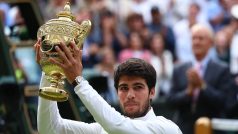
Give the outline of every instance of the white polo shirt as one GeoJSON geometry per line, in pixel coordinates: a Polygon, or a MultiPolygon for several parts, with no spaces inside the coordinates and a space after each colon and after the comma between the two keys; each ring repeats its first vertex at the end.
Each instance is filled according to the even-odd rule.
{"type": "MultiPolygon", "coordinates": [[[[180,130],[177,125],[176,125],[171,121],[161,116],[156,116],[152,108],[145,116],[139,118],[131,119],[122,115],[107,103],[89,84],[87,80],[83,80],[80,85],[76,86],[74,90],[89,111],[95,119],[96,123],[87,123],[65,119],[60,116],[59,111],[57,106],[57,102],[44,99],[39,96],[38,115],[38,130],[40,134],[183,134],[180,130]]],[[[44,75],[42,75],[40,87],[44,87],[49,85],[49,84],[44,75]]]]}

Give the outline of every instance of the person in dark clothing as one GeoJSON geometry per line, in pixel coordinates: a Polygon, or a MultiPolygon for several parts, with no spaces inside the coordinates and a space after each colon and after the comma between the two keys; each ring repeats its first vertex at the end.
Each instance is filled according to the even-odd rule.
{"type": "Polygon", "coordinates": [[[191,28],[192,40],[192,49],[196,60],[193,62],[184,63],[177,65],[174,69],[172,80],[172,86],[170,94],[168,100],[171,104],[177,108],[178,112],[178,118],[177,123],[180,127],[183,133],[184,134],[192,134],[194,131],[194,124],[196,120],[200,117],[204,116],[209,118],[218,117],[223,117],[226,101],[226,95],[227,91],[231,90],[231,85],[232,78],[229,72],[229,69],[227,65],[217,61],[213,60],[209,57],[209,50],[213,43],[213,34],[212,30],[205,26],[200,24],[196,24],[191,28]]]}
{"type": "Polygon", "coordinates": [[[151,23],[147,25],[147,27],[152,34],[156,33],[160,33],[162,36],[165,42],[165,49],[170,51],[173,55],[173,59],[176,60],[177,58],[176,59],[175,48],[175,36],[173,31],[171,27],[164,25],[162,21],[162,16],[160,12],[158,7],[152,7],[151,11],[152,21],[151,23]]]}

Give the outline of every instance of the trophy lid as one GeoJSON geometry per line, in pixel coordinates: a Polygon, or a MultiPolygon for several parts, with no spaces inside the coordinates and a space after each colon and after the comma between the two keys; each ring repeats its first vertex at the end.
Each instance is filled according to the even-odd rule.
{"type": "Polygon", "coordinates": [[[60,42],[61,42],[63,38],[63,41],[70,41],[74,40],[77,45],[79,45],[83,43],[83,41],[88,34],[91,28],[91,21],[89,20],[85,20],[79,24],[76,22],[75,21],[75,16],[71,13],[70,4],[68,1],[65,6],[63,11],[60,11],[57,15],[58,18],[49,20],[39,28],[37,34],[37,38],[41,38],[42,39],[47,40],[52,44],[60,42]]]}
{"type": "Polygon", "coordinates": [[[58,18],[64,17],[68,18],[73,21],[75,20],[75,16],[71,13],[70,2],[67,2],[65,6],[64,5],[64,10],[59,12],[57,15],[58,18]]]}

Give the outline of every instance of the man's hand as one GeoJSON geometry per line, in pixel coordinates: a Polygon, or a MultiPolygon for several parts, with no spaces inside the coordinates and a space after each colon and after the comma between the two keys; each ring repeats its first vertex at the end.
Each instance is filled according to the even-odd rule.
{"type": "Polygon", "coordinates": [[[188,86],[189,88],[198,89],[202,89],[204,81],[199,75],[196,69],[192,68],[187,71],[188,86]]]}
{"type": "Polygon", "coordinates": [[[70,42],[69,46],[70,46],[72,50],[69,49],[65,44],[61,43],[60,42],[59,46],[55,46],[55,48],[58,53],[60,58],[61,58],[62,62],[59,61],[54,59],[55,58],[49,58],[49,62],[50,61],[55,64],[61,67],[63,70],[66,76],[68,81],[71,83],[74,81],[77,76],[81,76],[82,74],[82,68],[83,70],[82,61],[82,51],[77,47],[75,43],[71,42],[70,42]]]}
{"type": "Polygon", "coordinates": [[[192,84],[189,83],[186,90],[186,94],[190,96],[193,96],[193,90],[195,89],[192,84]]]}

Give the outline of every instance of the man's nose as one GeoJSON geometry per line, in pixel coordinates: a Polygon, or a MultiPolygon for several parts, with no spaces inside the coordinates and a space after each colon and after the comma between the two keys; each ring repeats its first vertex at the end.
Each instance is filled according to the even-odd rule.
{"type": "Polygon", "coordinates": [[[129,89],[127,96],[128,99],[134,99],[135,98],[135,94],[133,89],[129,89]]]}
{"type": "Polygon", "coordinates": [[[201,39],[197,38],[194,38],[193,41],[194,45],[195,44],[199,43],[201,39]]]}

